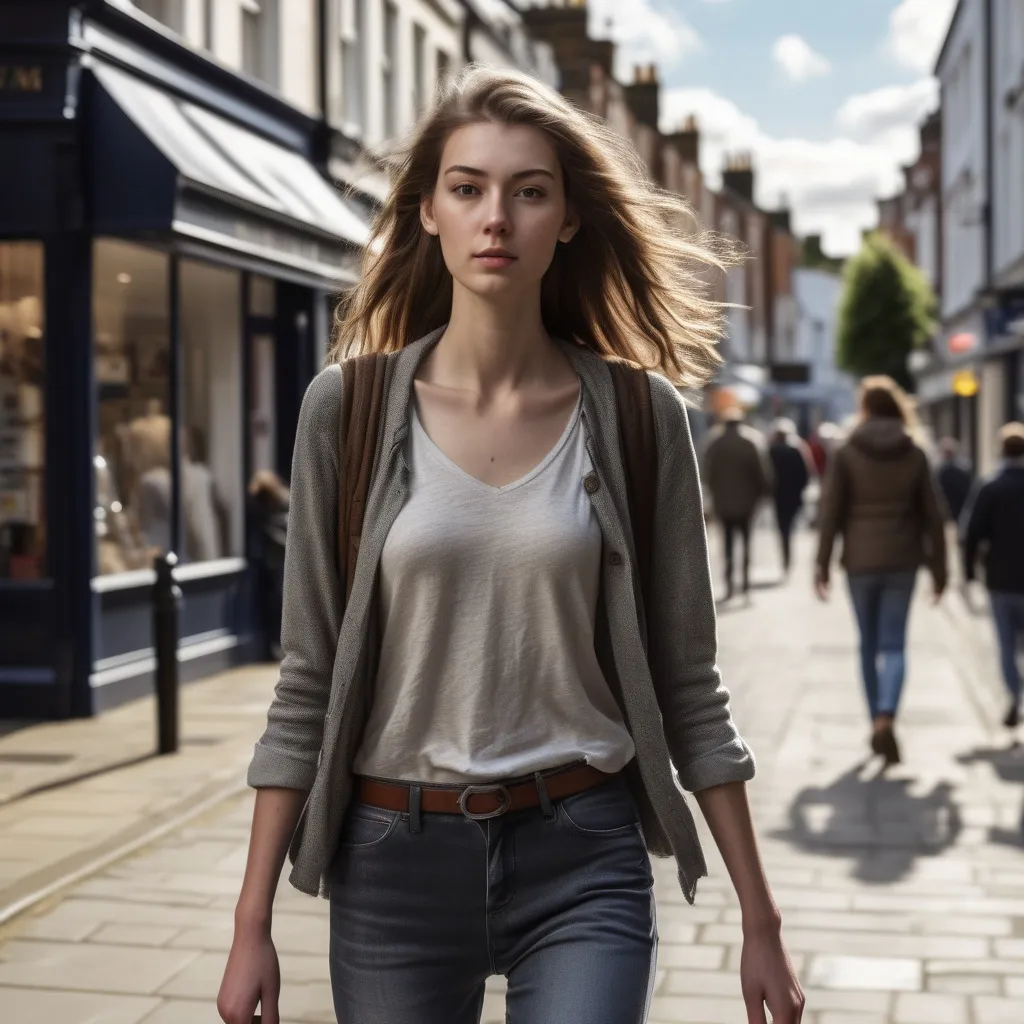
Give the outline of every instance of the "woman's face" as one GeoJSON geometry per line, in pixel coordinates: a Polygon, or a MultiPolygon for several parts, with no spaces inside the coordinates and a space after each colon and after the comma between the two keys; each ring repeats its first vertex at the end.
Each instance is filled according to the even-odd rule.
{"type": "Polygon", "coordinates": [[[576,234],[577,220],[567,205],[561,167],[553,145],[542,131],[528,126],[482,123],[457,129],[445,144],[434,192],[421,202],[421,220],[426,231],[439,237],[445,263],[457,284],[478,295],[510,296],[538,288],[551,263],[558,241],[567,242],[576,234]]]}

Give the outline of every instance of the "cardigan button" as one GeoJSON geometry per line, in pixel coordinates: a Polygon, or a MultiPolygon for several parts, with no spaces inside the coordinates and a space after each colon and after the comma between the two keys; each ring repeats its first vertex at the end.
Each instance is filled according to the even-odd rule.
{"type": "Polygon", "coordinates": [[[597,492],[600,488],[600,480],[596,473],[592,472],[585,477],[583,482],[586,492],[591,495],[597,492]]]}
{"type": "Polygon", "coordinates": [[[609,563],[613,566],[621,566],[623,563],[623,558],[621,553],[617,551],[612,551],[609,556],[609,563]]]}

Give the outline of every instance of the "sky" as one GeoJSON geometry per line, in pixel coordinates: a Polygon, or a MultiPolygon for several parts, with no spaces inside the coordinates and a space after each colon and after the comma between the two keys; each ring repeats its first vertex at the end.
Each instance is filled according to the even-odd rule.
{"type": "Polygon", "coordinates": [[[901,167],[918,155],[918,123],[938,105],[938,86],[931,75],[957,0],[589,0],[592,35],[617,40],[618,78],[631,82],[635,63],[657,62],[661,79],[661,128],[674,131],[689,113],[696,114],[701,130],[701,166],[713,187],[717,187],[726,152],[752,151],[756,170],[755,200],[766,209],[789,204],[796,233],[821,233],[826,252],[846,256],[858,247],[862,230],[877,223],[875,199],[897,193],[902,183],[901,167]]]}

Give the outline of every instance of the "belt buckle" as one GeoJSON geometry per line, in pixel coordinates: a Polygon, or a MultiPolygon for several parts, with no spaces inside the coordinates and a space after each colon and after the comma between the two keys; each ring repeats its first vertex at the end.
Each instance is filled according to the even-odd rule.
{"type": "Polygon", "coordinates": [[[484,820],[500,816],[508,811],[512,803],[512,797],[507,787],[501,784],[467,785],[460,794],[458,802],[460,810],[465,817],[474,820],[484,820]],[[470,796],[485,793],[497,793],[502,797],[503,805],[493,812],[476,813],[470,812],[467,807],[467,801],[470,796]]]}

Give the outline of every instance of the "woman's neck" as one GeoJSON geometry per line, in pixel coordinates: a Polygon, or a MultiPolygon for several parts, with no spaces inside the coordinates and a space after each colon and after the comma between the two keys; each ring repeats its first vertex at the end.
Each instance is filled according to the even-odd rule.
{"type": "Polygon", "coordinates": [[[456,286],[451,316],[443,337],[428,361],[424,378],[443,385],[473,391],[485,399],[560,376],[565,358],[552,343],[541,318],[539,293],[532,297],[518,296],[496,301],[471,293],[456,286]]]}

